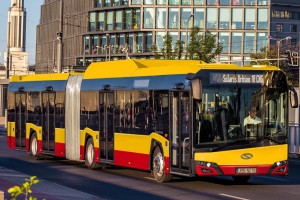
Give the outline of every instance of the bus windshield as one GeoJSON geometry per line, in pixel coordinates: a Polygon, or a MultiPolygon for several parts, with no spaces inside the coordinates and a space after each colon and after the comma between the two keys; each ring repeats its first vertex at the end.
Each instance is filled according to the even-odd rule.
{"type": "Polygon", "coordinates": [[[286,90],[282,90],[270,88],[266,89],[258,85],[254,87],[241,86],[227,87],[225,86],[221,87],[203,87],[202,96],[202,100],[194,100],[194,138],[193,142],[196,149],[214,151],[239,148],[246,148],[252,145],[259,146],[282,144],[287,143],[287,100],[288,95],[286,90]]]}

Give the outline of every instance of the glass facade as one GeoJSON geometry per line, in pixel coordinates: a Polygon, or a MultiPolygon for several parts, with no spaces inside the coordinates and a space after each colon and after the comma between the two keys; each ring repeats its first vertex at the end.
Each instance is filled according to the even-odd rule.
{"type": "MultiPolygon", "coordinates": [[[[168,34],[172,37],[172,46],[174,50],[178,41],[188,42],[190,31],[192,27],[198,27],[204,31],[207,30],[216,35],[216,41],[223,46],[223,50],[219,58],[220,61],[232,60],[233,63],[245,64],[249,61],[242,61],[252,53],[260,52],[262,47],[265,47],[269,33],[270,21],[270,9],[269,0],[162,0],[117,0],[113,1],[107,0],[95,0],[95,6],[97,9],[89,13],[89,19],[88,32],[84,37],[85,52],[85,57],[91,56],[91,60],[106,60],[109,52],[111,59],[124,59],[128,56],[134,58],[154,58],[153,49],[153,45],[159,51],[163,48],[165,35],[168,34]]],[[[272,15],[276,15],[275,11],[272,15]]]]}

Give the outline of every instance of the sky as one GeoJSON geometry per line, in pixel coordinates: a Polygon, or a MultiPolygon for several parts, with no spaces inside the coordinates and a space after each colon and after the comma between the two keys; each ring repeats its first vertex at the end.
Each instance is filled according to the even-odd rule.
{"type": "MultiPolygon", "coordinates": [[[[35,64],[36,38],[36,26],[38,25],[40,18],[40,13],[41,5],[43,4],[44,0],[24,0],[24,5],[26,12],[27,16],[26,23],[26,41],[25,48],[29,55],[28,54],[29,65],[31,65],[35,64]]],[[[0,35],[0,64],[3,64],[4,60],[4,52],[6,52],[7,48],[7,31],[8,11],[11,4],[11,0],[0,0],[0,30],[1,28],[0,35]]]]}

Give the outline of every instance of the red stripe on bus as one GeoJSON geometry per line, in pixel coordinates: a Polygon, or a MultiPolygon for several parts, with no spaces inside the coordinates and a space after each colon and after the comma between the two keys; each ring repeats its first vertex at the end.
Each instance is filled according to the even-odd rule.
{"type": "Polygon", "coordinates": [[[144,154],[129,152],[115,150],[114,153],[114,155],[115,165],[132,168],[137,169],[145,170],[149,170],[149,166],[150,158],[149,154],[144,154]]]}
{"type": "Polygon", "coordinates": [[[65,150],[65,145],[64,143],[60,143],[56,142],[55,145],[55,156],[62,157],[66,157],[65,150]]]}

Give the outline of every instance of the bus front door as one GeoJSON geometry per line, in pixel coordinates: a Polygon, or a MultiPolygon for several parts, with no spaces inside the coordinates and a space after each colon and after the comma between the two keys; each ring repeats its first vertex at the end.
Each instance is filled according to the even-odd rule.
{"type": "Polygon", "coordinates": [[[42,128],[42,145],[43,151],[48,152],[54,152],[55,128],[55,93],[50,92],[52,93],[42,93],[42,113],[43,117],[42,128]]]}
{"type": "Polygon", "coordinates": [[[16,111],[15,130],[16,148],[19,149],[25,149],[26,139],[26,93],[16,93],[15,98],[16,106],[15,113],[16,111]]]}
{"type": "Polygon", "coordinates": [[[113,162],[114,156],[113,151],[114,153],[114,93],[112,92],[100,92],[99,98],[100,118],[100,149],[100,158],[102,162],[113,162]]]}
{"type": "Polygon", "coordinates": [[[170,92],[170,107],[171,111],[170,120],[170,133],[169,137],[170,141],[170,156],[171,172],[181,174],[190,174],[191,164],[190,137],[190,112],[191,107],[190,102],[190,97],[189,92],[170,92]]]}

